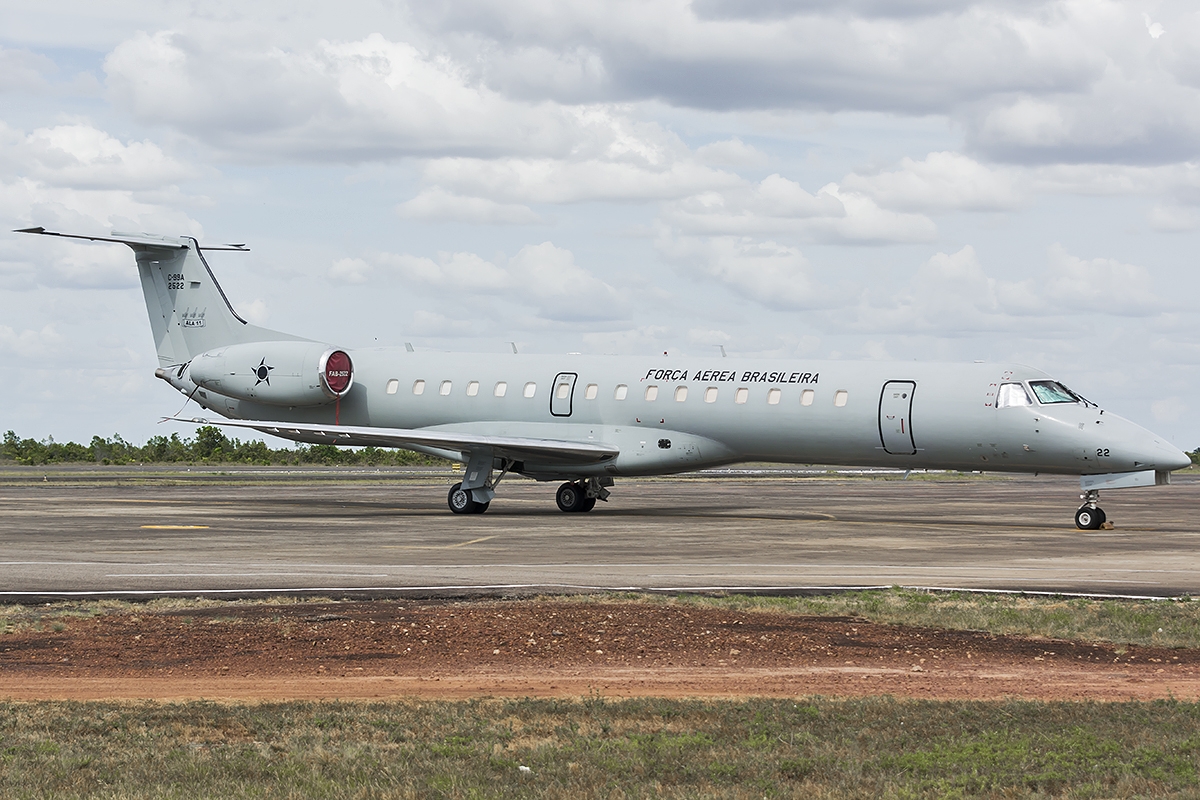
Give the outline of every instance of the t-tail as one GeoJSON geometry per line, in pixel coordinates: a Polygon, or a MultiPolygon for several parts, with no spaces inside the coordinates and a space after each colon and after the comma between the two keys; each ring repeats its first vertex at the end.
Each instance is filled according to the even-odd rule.
{"type": "Polygon", "coordinates": [[[255,326],[237,314],[215,278],[204,257],[203,250],[224,250],[247,251],[246,246],[238,244],[201,247],[195,238],[163,236],[154,234],[113,232],[109,237],[56,233],[37,226],[19,232],[95,241],[124,243],[134,251],[160,367],[167,368],[183,365],[202,353],[230,345],[255,342],[300,340],[296,336],[255,326]]]}
{"type": "Polygon", "coordinates": [[[113,232],[109,237],[59,233],[36,227],[17,232],[129,245],[134,252],[159,361],[156,375],[189,396],[195,395],[200,404],[230,416],[239,416],[238,405],[243,401],[269,405],[299,407],[322,405],[339,400],[351,389],[352,367],[348,353],[330,345],[253,325],[237,314],[209,268],[203,254],[204,250],[248,251],[244,244],[201,246],[194,237],[113,232]]]}

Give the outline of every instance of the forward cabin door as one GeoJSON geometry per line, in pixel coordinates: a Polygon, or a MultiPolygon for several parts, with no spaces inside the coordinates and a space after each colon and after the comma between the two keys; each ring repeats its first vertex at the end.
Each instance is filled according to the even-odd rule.
{"type": "Polygon", "coordinates": [[[560,417],[568,417],[572,415],[573,393],[577,377],[577,373],[559,373],[554,380],[551,393],[550,406],[550,411],[553,416],[560,417]]]}
{"type": "Polygon", "coordinates": [[[913,433],[911,421],[911,413],[916,384],[911,381],[889,381],[883,385],[879,407],[879,427],[883,449],[890,454],[912,455],[916,453],[915,439],[913,433]]]}

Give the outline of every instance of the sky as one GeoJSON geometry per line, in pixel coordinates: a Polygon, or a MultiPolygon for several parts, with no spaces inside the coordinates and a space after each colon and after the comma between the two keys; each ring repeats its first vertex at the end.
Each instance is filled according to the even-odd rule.
{"type": "Polygon", "coordinates": [[[158,419],[178,411],[183,398],[153,376],[156,360],[132,254],[127,248],[6,233],[28,226],[91,234],[120,230],[196,236],[203,243],[246,242],[250,253],[213,252],[209,262],[239,313],[255,323],[348,347],[410,343],[419,350],[552,353],[680,354],[802,359],[1012,361],[1046,370],[1080,393],[1190,450],[1200,445],[1200,279],[1193,265],[1200,243],[1200,9],[1187,2],[871,0],[462,0],[458,2],[166,1],[0,0],[0,427],[26,437],[84,441],[116,433],[133,442],[190,429],[158,419]]]}

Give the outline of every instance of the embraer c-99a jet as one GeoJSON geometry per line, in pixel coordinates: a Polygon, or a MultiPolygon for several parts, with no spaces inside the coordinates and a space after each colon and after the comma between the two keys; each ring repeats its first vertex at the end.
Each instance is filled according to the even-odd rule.
{"type": "Polygon", "coordinates": [[[190,419],[180,421],[248,428],[298,442],[403,448],[465,463],[464,479],[451,488],[447,503],[455,514],[485,512],[504,476],[514,472],[541,481],[563,481],[555,498],[563,512],[589,512],[619,477],[670,474],[744,461],[1081,475],[1082,503],[1074,518],[1079,529],[1096,529],[1106,520],[1097,503],[1100,489],[1169,484],[1169,472],[1189,465],[1190,457],[1160,437],[1091,403],[1041,371],[1016,364],[810,361],[616,356],[416,353],[410,348],[349,348],[257,327],[237,316],[208,266],[202,250],[245,249],[241,244],[202,248],[194,238],[115,233],[108,237],[61,234],[34,227],[21,232],[124,244],[134,250],[160,363],[156,375],[224,420],[190,419]]]}

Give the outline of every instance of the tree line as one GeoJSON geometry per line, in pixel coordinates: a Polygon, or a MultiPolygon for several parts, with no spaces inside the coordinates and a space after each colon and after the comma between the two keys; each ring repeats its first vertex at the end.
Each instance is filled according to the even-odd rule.
{"type": "MultiPolygon", "coordinates": [[[[0,458],[24,465],[39,465],[61,463],[96,463],[108,465],[174,463],[223,463],[257,465],[345,465],[392,466],[446,464],[444,460],[408,451],[367,447],[351,449],[325,445],[298,445],[294,448],[271,448],[264,441],[231,439],[215,426],[198,427],[194,438],[180,438],[178,434],[151,437],[145,445],[139,446],[126,442],[118,433],[109,438],[94,436],[88,446],[73,442],[59,443],[50,438],[40,441],[29,438],[20,439],[12,429],[5,433],[0,458]]],[[[1189,453],[1193,464],[1200,464],[1200,447],[1189,453]]]]}
{"type": "Polygon", "coordinates": [[[176,463],[220,463],[258,465],[340,465],[395,466],[427,464],[446,464],[443,460],[408,451],[367,447],[351,449],[325,445],[298,445],[294,448],[271,448],[264,441],[232,439],[216,426],[202,426],[197,429],[194,438],[181,438],[178,434],[152,437],[142,446],[126,442],[118,433],[109,438],[94,436],[87,446],[74,442],[59,443],[51,437],[41,441],[30,438],[21,439],[12,429],[5,433],[0,458],[24,465],[40,465],[62,463],[95,463],[109,465],[176,463]]]}

